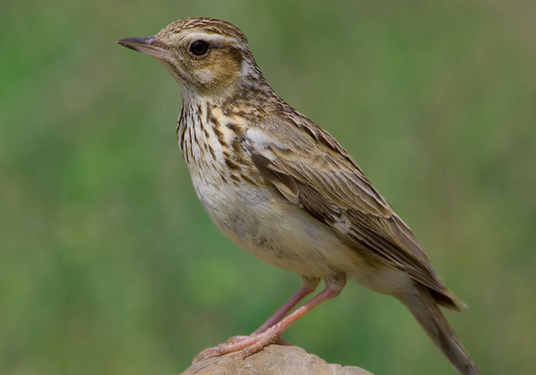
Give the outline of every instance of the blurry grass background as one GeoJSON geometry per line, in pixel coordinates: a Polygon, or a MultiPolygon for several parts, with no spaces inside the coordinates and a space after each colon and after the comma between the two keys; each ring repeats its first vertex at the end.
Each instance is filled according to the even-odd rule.
{"type": "MultiPolygon", "coordinates": [[[[3,2],[0,19],[0,374],[99,374],[169,374],[182,372],[196,353],[233,335],[252,332],[299,288],[299,277],[265,264],[237,248],[214,228],[197,200],[176,143],[175,124],[180,108],[179,87],[156,61],[114,44],[118,38],[153,35],[173,20],[189,16],[213,16],[236,23],[248,36],[250,45],[269,82],[284,99],[340,139],[370,179],[416,233],[441,277],[471,307],[461,314],[446,314],[484,374],[534,374],[536,297],[536,2],[523,0],[355,1],[173,1],[109,0],[3,2]]],[[[399,302],[350,283],[340,297],[323,305],[290,329],[283,337],[329,361],[363,367],[377,374],[454,374],[452,369],[399,302]]]]}

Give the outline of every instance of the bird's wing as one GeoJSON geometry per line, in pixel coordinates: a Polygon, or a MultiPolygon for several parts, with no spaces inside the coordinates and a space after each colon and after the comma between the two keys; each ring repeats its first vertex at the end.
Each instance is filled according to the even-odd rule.
{"type": "Polygon", "coordinates": [[[360,169],[347,152],[332,136],[301,115],[296,114],[283,123],[280,119],[266,120],[247,130],[242,141],[254,164],[263,175],[275,186],[284,197],[306,211],[317,220],[327,225],[374,260],[406,271],[413,279],[442,294],[446,291],[446,287],[433,270],[425,254],[410,230],[366,178],[360,169]]]}

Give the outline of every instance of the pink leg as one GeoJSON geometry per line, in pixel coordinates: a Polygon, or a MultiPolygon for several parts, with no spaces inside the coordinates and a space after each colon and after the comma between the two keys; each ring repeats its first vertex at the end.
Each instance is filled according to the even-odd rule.
{"type": "Polygon", "coordinates": [[[326,282],[326,288],[319,294],[279,322],[273,325],[261,333],[252,335],[237,342],[231,342],[214,347],[206,349],[194,358],[194,363],[209,357],[222,355],[228,353],[242,350],[244,358],[260,350],[274,341],[277,341],[284,331],[299,319],[309,312],[314,308],[324,302],[337,296],[345,285],[346,279],[345,275],[337,280],[331,280],[331,282],[326,282]]]}
{"type": "Polygon", "coordinates": [[[302,277],[302,286],[297,293],[293,296],[279,309],[262,325],[252,334],[254,335],[259,334],[272,326],[277,323],[293,308],[305,297],[310,294],[315,290],[319,283],[320,279],[311,278],[307,277],[302,277]]]}

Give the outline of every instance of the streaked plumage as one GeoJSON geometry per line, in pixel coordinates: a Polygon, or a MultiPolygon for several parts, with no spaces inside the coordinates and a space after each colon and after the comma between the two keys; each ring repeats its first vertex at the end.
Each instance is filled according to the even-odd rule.
{"type": "Polygon", "coordinates": [[[221,231],[239,246],[269,263],[300,274],[305,286],[252,336],[240,338],[203,352],[199,358],[241,350],[248,355],[275,340],[296,320],[322,302],[339,294],[349,277],[355,279],[373,290],[395,296],[408,307],[428,334],[457,370],[464,374],[478,374],[478,369],[461,344],[439,309],[438,305],[457,311],[459,302],[434,271],[427,257],[408,227],[374,188],[348,153],[333,137],[283,101],[266,82],[249,49],[246,38],[236,26],[224,21],[208,18],[189,18],[172,23],[154,37],[122,39],[119,43],[154,57],[168,70],[182,87],[183,107],[177,127],[179,145],[189,169],[196,192],[208,214],[221,231]],[[314,290],[320,280],[326,281],[326,290],[287,317],[282,319],[303,297],[314,290]]]}

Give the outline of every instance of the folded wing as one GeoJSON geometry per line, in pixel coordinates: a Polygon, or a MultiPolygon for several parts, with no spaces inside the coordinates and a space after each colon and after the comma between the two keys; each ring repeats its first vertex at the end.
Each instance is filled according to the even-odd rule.
{"type": "Polygon", "coordinates": [[[296,114],[295,118],[289,118],[288,123],[282,124],[280,119],[268,120],[249,130],[243,136],[242,142],[256,167],[279,191],[288,200],[306,211],[317,220],[329,226],[357,250],[365,252],[368,257],[380,262],[406,271],[413,279],[429,288],[436,296],[438,303],[457,311],[456,301],[432,268],[428,259],[411,231],[370,183],[344,148],[330,135],[301,115],[296,114]],[[304,122],[308,122],[308,127],[304,126],[304,122]]]}

